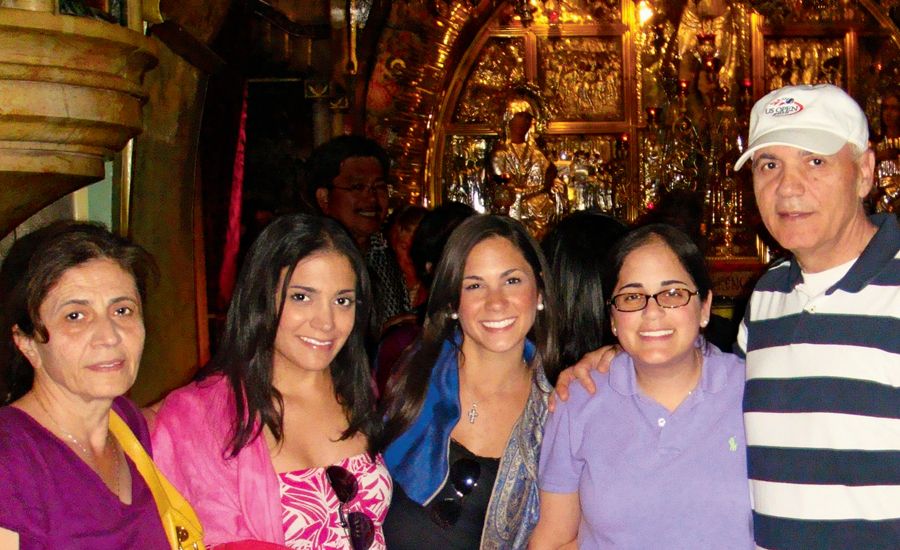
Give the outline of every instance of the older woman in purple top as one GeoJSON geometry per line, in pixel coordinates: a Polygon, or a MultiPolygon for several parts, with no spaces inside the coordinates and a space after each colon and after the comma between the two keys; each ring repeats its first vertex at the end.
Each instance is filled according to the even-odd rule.
{"type": "Polygon", "coordinates": [[[7,340],[0,345],[0,405],[0,436],[0,548],[44,549],[137,548],[152,550],[169,547],[151,492],[108,428],[111,409],[116,411],[149,450],[148,427],[136,407],[123,397],[135,381],[145,336],[142,312],[146,276],[155,269],[147,252],[95,224],[64,222],[39,230],[17,241],[4,263],[0,279],[0,299],[3,305],[0,329],[7,340]]]}
{"type": "Polygon", "coordinates": [[[569,401],[559,403],[546,425],[540,461],[541,517],[528,548],[752,548],[751,516],[746,467],[746,449],[741,411],[744,369],[741,360],[704,342],[699,332],[709,321],[712,295],[711,282],[701,253],[688,237],[671,226],[660,224],[642,227],[625,236],[611,252],[611,270],[603,285],[611,291],[610,308],[612,330],[624,352],[615,358],[608,373],[591,373],[599,390],[593,398],[580,384],[571,386],[569,401]]]}

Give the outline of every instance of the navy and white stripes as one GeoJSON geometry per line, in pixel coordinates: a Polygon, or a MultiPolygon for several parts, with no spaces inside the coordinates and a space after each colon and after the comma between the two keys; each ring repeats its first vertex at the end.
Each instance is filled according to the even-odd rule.
{"type": "Polygon", "coordinates": [[[772,268],[762,277],[754,291],[739,336],[739,349],[746,356],[748,372],[744,398],[744,414],[748,446],[748,465],[754,509],[754,526],[757,545],[767,548],[900,548],[900,251],[900,229],[894,216],[878,215],[871,219],[880,229],[848,273],[824,293],[810,297],[797,289],[802,277],[797,263],[788,260],[772,268]]]}

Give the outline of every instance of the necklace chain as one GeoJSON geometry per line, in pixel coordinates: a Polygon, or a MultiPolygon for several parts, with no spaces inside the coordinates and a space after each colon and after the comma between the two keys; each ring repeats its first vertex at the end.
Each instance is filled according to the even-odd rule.
{"type": "MultiPolygon", "coordinates": [[[[507,388],[504,386],[489,395],[479,398],[474,399],[466,414],[469,423],[474,424],[479,414],[477,405],[479,401],[491,400],[492,399],[504,391],[507,388]]],[[[527,367],[527,363],[523,357],[522,364],[527,367]]],[[[474,392],[471,392],[474,396],[474,392]]]]}
{"type": "MultiPolygon", "coordinates": [[[[51,414],[40,398],[35,395],[35,399],[46,415],[57,429],[79,449],[82,451],[83,455],[97,466],[96,461],[91,453],[86,446],[82,443],[73,435],[62,427],[51,414]]],[[[113,445],[114,469],[114,484],[113,491],[118,498],[119,494],[119,472],[120,468],[119,459],[119,454],[113,445]]],[[[112,435],[107,431],[107,444],[112,442],[112,435]]]]}

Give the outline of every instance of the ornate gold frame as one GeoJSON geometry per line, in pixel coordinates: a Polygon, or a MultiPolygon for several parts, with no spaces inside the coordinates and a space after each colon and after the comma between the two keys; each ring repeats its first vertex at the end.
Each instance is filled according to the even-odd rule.
{"type": "MultiPolygon", "coordinates": [[[[624,119],[619,121],[585,122],[550,121],[545,131],[546,135],[568,135],[625,134],[636,136],[640,121],[633,117],[637,100],[633,76],[635,63],[631,37],[632,29],[624,23],[568,25],[560,29],[538,24],[527,27],[513,27],[499,28],[498,21],[503,6],[496,9],[460,58],[450,79],[450,83],[442,97],[435,119],[434,130],[429,136],[424,165],[425,205],[434,205],[441,201],[440,176],[443,172],[443,161],[446,139],[450,135],[496,137],[498,133],[496,129],[484,124],[459,124],[452,121],[453,112],[468,76],[486,42],[492,38],[523,38],[525,45],[525,77],[530,82],[534,82],[538,72],[536,51],[538,38],[619,36],[622,42],[623,72],[624,119]]],[[[621,6],[624,20],[631,20],[633,7],[631,0],[623,0],[621,6]]],[[[637,168],[636,155],[629,154],[630,172],[637,168]]],[[[629,211],[629,219],[633,219],[637,213],[629,211]]]]}

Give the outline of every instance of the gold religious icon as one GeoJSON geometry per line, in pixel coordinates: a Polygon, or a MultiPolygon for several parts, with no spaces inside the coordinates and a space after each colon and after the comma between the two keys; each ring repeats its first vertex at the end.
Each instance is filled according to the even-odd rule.
{"type": "Polygon", "coordinates": [[[876,211],[900,212],[900,94],[894,91],[888,91],[881,100],[881,134],[875,138],[874,148],[876,153],[876,179],[873,194],[874,204],[876,211]]]}
{"type": "Polygon", "coordinates": [[[690,81],[694,61],[711,66],[713,59],[723,70],[717,71],[718,85],[724,87],[729,87],[729,80],[734,76],[739,57],[737,9],[732,3],[725,0],[692,0],[682,3],[676,39],[679,64],[679,78],[690,81]]]}
{"type": "Polygon", "coordinates": [[[877,159],[875,184],[871,198],[874,203],[875,210],[879,212],[900,212],[900,154],[900,137],[891,138],[885,136],[875,143],[876,159],[877,159]]]}
{"type": "Polygon", "coordinates": [[[534,138],[533,126],[540,112],[535,101],[524,97],[516,97],[507,104],[503,118],[505,139],[496,145],[491,153],[490,164],[494,188],[492,192],[491,211],[500,214],[506,214],[521,221],[537,239],[541,238],[550,226],[565,210],[566,191],[563,182],[557,178],[557,168],[539,148],[534,138]]]}
{"type": "Polygon", "coordinates": [[[894,175],[880,178],[876,193],[877,193],[875,208],[879,212],[892,212],[900,215],[900,177],[894,175]]]}

